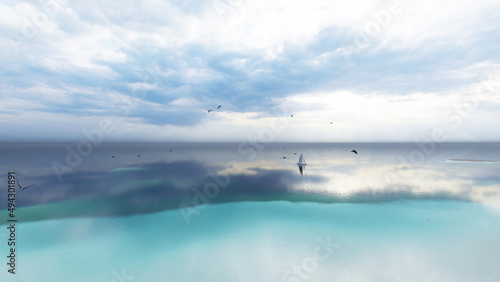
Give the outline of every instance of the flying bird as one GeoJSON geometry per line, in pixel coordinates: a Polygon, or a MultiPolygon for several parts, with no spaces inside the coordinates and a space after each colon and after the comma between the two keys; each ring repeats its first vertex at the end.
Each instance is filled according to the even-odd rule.
{"type": "Polygon", "coordinates": [[[293,117],[293,114],[290,116],[293,117]]]}
{"type": "Polygon", "coordinates": [[[356,154],[357,154],[357,151],[355,150],[351,150],[351,152],[352,152],[356,154]]]}
{"type": "Polygon", "coordinates": [[[285,157],[282,158],[285,159],[286,159],[286,155],[285,157]]]}
{"type": "Polygon", "coordinates": [[[139,157],[140,157],[140,155],[136,156],[139,157]]]}
{"type": "Polygon", "coordinates": [[[20,185],[19,180],[17,183],[21,191],[22,191],[28,188],[35,186],[35,184],[23,187],[20,185]]]}
{"type": "Polygon", "coordinates": [[[333,124],[333,122],[330,122],[330,124],[333,124]]]}
{"type": "Polygon", "coordinates": [[[111,158],[115,158],[114,154],[112,157],[111,155],[111,158]]]}
{"type": "Polygon", "coordinates": [[[208,110],[208,113],[212,112],[212,110],[208,110]]]}
{"type": "Polygon", "coordinates": [[[222,106],[220,104],[217,109],[220,109],[222,106]]]}

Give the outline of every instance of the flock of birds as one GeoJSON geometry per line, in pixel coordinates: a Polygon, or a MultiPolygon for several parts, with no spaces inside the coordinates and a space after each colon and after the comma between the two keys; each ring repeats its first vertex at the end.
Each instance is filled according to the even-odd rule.
{"type": "MultiPolygon", "coordinates": [[[[351,150],[350,152],[357,154],[358,154],[356,150],[351,150]]],[[[222,107],[222,105],[218,105],[217,110],[220,110],[222,107]]],[[[213,112],[213,110],[209,109],[208,112],[209,113],[213,112]]],[[[286,146],[284,146],[280,149],[285,149],[286,151],[286,146]]],[[[288,157],[284,156],[281,158],[285,159],[288,157]]],[[[114,154],[113,156],[112,154],[111,158],[115,158],[114,154]]],[[[137,157],[141,157],[140,153],[137,157]]],[[[294,154],[295,155],[297,155],[296,151],[294,154]]],[[[294,117],[292,113],[291,116],[292,117],[294,117]]],[[[333,124],[333,122],[330,122],[330,124],[333,124]]],[[[169,152],[172,152],[172,150],[169,150],[169,152]]],[[[24,187],[27,188],[32,186],[27,186],[29,187],[24,187]]],[[[331,149],[328,150],[331,151],[331,149]]],[[[347,152],[347,149],[346,150],[347,152]]]]}
{"type": "MultiPolygon", "coordinates": [[[[219,105],[217,108],[217,110],[220,110],[222,106],[223,105],[219,105]]],[[[208,112],[209,113],[213,112],[213,110],[211,109],[209,109],[208,112]]],[[[291,113],[291,117],[294,117],[293,113],[292,115],[291,113]]],[[[333,124],[333,122],[330,122],[330,124],[333,124]]]]}
{"type": "MultiPolygon", "coordinates": [[[[357,154],[358,154],[356,150],[351,150],[350,152],[357,154]]],[[[217,108],[219,111],[222,106],[220,105],[217,108]]],[[[210,109],[209,108],[208,113],[210,113],[213,111],[210,109]]],[[[286,146],[283,146],[282,149],[284,148],[286,151],[286,146]]],[[[291,115],[292,119],[294,117],[292,113],[291,115]]],[[[286,159],[286,156],[284,156],[283,159],[286,159]]],[[[331,124],[333,124],[332,120],[330,123],[331,124]]],[[[294,153],[295,155],[298,153],[294,153]]],[[[328,150],[331,151],[331,149],[328,150]]],[[[347,149],[346,150],[347,152],[347,149]]]]}
{"type": "MultiPolygon", "coordinates": [[[[350,152],[357,154],[358,154],[356,150],[351,150],[350,152]]],[[[282,149],[286,150],[286,146],[284,146],[280,149],[282,149]]],[[[284,156],[281,158],[285,159],[288,157],[284,156]]],[[[294,151],[294,155],[297,155],[296,151],[295,153],[294,151]]],[[[328,150],[331,151],[331,149],[328,150]]],[[[344,150],[347,151],[347,150],[348,149],[344,150]]]]}
{"type": "MultiPolygon", "coordinates": [[[[216,108],[219,110],[222,106],[220,105],[216,108]]],[[[211,108],[210,110],[209,108],[208,113],[212,112],[211,108]]]]}
{"type": "MultiPolygon", "coordinates": [[[[350,152],[357,154],[358,154],[356,150],[351,150],[350,152]]],[[[222,106],[223,105],[218,105],[217,110],[220,110],[222,106]]],[[[213,110],[209,109],[208,112],[209,113],[213,112],[213,110]]],[[[281,148],[286,150],[286,146],[284,146],[281,148]]],[[[281,157],[284,159],[286,159],[286,156],[281,157]]],[[[111,158],[115,158],[114,154],[112,157],[111,155],[111,158]]],[[[297,155],[296,151],[294,154],[295,155],[297,155]]],[[[293,117],[293,114],[291,114],[291,117],[293,117]]],[[[333,124],[333,122],[330,122],[330,124],[333,124]]],[[[142,156],[140,155],[136,156],[138,157],[142,156]]],[[[171,152],[172,152],[172,150],[168,150],[171,152]]],[[[331,149],[328,150],[331,151],[331,149]]],[[[347,152],[347,149],[346,150],[347,152]]]]}

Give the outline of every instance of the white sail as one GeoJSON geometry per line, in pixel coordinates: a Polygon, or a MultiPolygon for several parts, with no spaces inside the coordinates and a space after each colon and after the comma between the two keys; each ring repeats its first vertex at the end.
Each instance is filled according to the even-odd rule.
{"type": "Polygon", "coordinates": [[[304,159],[303,154],[301,154],[299,158],[299,160],[297,164],[298,165],[306,165],[305,158],[304,159]]]}

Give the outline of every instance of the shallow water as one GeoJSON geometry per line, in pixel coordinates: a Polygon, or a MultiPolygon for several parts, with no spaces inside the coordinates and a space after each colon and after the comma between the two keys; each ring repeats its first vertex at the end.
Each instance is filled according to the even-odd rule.
{"type": "MultiPolygon", "coordinates": [[[[500,146],[492,143],[464,144],[144,144],[99,144],[89,152],[68,158],[68,145],[77,152],[76,144],[4,144],[0,148],[2,155],[2,181],[7,188],[7,171],[14,171],[21,186],[36,185],[16,192],[17,240],[17,275],[8,274],[5,264],[0,273],[1,281],[319,281],[498,281],[500,277],[500,164],[486,161],[500,159],[500,146]],[[307,163],[302,175],[296,163],[302,152],[307,163]],[[452,159],[482,160],[483,162],[457,162],[452,159]]],[[[1,210],[0,250],[8,256],[6,220],[9,212],[1,210]]],[[[5,188],[0,195],[0,202],[7,203],[7,193],[5,188]]]]}

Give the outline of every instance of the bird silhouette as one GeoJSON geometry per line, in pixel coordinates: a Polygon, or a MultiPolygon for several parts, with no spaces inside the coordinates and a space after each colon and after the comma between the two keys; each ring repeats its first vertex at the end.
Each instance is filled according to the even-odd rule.
{"type": "Polygon", "coordinates": [[[285,159],[286,159],[286,155],[285,157],[282,158],[285,159]]]}
{"type": "Polygon", "coordinates": [[[212,110],[208,110],[208,113],[212,112],[212,110]]]}
{"type": "Polygon", "coordinates": [[[220,104],[217,109],[220,109],[222,106],[220,104]]]}
{"type": "Polygon", "coordinates": [[[21,191],[22,191],[27,188],[29,188],[35,186],[35,184],[23,187],[20,185],[19,181],[17,181],[17,183],[21,191]]]}
{"type": "Polygon", "coordinates": [[[139,157],[140,157],[140,155],[136,156],[139,157]]]}
{"type": "Polygon", "coordinates": [[[356,154],[357,154],[357,151],[355,150],[351,150],[351,152],[352,152],[356,154]]]}
{"type": "Polygon", "coordinates": [[[290,116],[293,117],[293,115],[290,116]]]}

